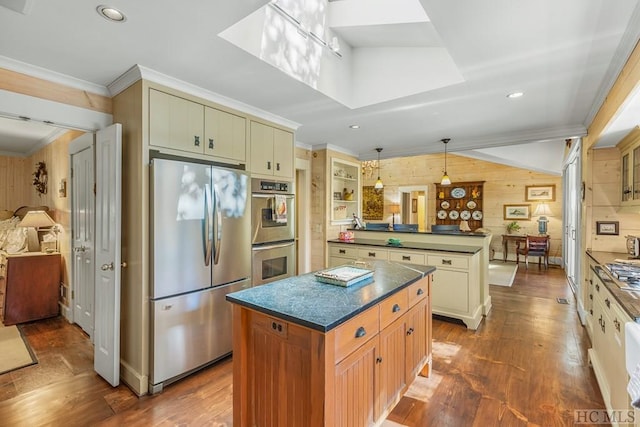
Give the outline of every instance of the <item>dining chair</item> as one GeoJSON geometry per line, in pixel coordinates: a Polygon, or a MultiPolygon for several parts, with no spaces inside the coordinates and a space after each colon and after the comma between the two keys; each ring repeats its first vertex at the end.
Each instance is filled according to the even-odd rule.
{"type": "Polygon", "coordinates": [[[538,256],[539,268],[543,259],[545,268],[548,269],[548,260],[550,244],[549,236],[541,236],[527,235],[524,243],[524,247],[520,247],[521,242],[517,242],[516,254],[517,252],[516,261],[518,264],[520,255],[524,255],[526,268],[528,270],[528,256],[538,256]]]}

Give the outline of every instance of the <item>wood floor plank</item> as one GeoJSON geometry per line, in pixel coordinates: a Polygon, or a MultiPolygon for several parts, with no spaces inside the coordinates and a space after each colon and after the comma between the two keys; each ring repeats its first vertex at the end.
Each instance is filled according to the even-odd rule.
{"type": "MultiPolygon", "coordinates": [[[[520,266],[513,287],[491,286],[493,309],[475,332],[459,323],[440,318],[433,321],[433,368],[430,378],[421,378],[400,401],[388,418],[388,425],[416,427],[430,426],[573,426],[573,410],[586,408],[605,409],[592,369],[588,366],[587,351],[590,345],[586,332],[579,323],[572,293],[561,269],[538,270],[536,265],[527,270],[520,266]],[[570,304],[557,304],[556,297],[568,298],[570,304]]],[[[15,426],[59,425],[72,426],[181,426],[202,425],[223,427],[232,426],[232,362],[229,358],[166,387],[163,392],[152,396],[137,397],[124,384],[114,389],[93,372],[93,348],[85,333],[59,317],[26,324],[21,326],[40,363],[0,376],[0,424],[15,426]]]]}

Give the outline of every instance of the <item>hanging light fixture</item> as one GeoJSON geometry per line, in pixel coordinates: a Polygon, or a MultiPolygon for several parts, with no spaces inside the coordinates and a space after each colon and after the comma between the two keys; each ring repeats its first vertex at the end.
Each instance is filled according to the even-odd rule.
{"type": "Polygon", "coordinates": [[[445,147],[445,162],[444,173],[441,180],[441,185],[450,185],[451,181],[447,173],[447,144],[450,140],[449,138],[445,138],[441,140],[444,143],[445,147]]]}
{"type": "Polygon", "coordinates": [[[378,153],[378,177],[376,182],[374,186],[374,189],[379,190],[384,188],[383,183],[380,177],[380,153],[382,150],[382,148],[377,148],[375,149],[378,153]]]}

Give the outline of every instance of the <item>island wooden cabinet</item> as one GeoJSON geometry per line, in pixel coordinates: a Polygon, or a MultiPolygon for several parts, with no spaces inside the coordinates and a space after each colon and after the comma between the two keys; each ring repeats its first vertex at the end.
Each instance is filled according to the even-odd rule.
{"type": "Polygon", "coordinates": [[[324,333],[234,304],[234,426],[278,426],[285,425],[326,426],[368,426],[383,420],[399,400],[420,371],[429,372],[425,367],[431,363],[430,344],[431,315],[430,304],[431,275],[429,275],[390,296],[340,325],[324,333]]]}
{"type": "Polygon", "coordinates": [[[38,253],[27,253],[7,256],[7,262],[5,290],[4,312],[3,324],[10,325],[41,319],[58,315],[59,311],[58,300],[60,283],[61,257],[59,253],[50,254],[38,253]]]}

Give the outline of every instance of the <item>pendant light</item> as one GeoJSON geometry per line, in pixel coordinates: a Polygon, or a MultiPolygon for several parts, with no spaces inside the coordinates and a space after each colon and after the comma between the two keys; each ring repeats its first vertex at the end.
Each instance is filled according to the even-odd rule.
{"type": "Polygon", "coordinates": [[[446,138],[441,140],[444,144],[445,148],[445,162],[444,173],[441,180],[441,185],[450,185],[451,181],[447,173],[447,143],[451,140],[448,138],[446,138]]]}
{"type": "Polygon", "coordinates": [[[376,182],[374,186],[374,189],[379,190],[384,188],[383,183],[380,177],[380,153],[382,150],[382,148],[377,148],[375,149],[378,153],[378,177],[376,182]]]}

